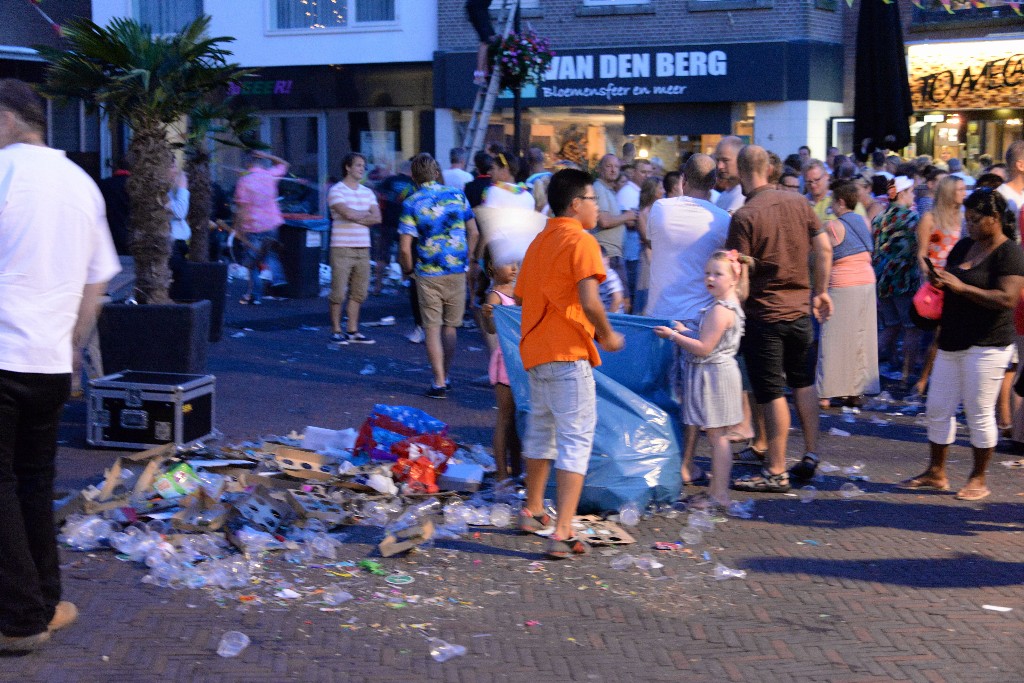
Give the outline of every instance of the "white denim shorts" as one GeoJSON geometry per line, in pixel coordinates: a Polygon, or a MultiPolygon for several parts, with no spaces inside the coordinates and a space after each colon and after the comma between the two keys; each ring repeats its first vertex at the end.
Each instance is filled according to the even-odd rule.
{"type": "Polygon", "coordinates": [[[595,385],[592,368],[587,360],[551,362],[534,367],[528,371],[530,390],[530,411],[523,448],[523,455],[530,458],[555,460],[555,468],[579,474],[586,474],[592,449],[597,418],[595,385]]]}

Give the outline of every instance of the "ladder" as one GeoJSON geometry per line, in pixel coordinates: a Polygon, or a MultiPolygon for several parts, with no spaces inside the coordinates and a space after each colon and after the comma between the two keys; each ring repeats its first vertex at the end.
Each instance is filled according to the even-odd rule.
{"type": "MultiPolygon", "coordinates": [[[[493,111],[500,89],[501,74],[499,69],[496,65],[492,65],[490,78],[487,85],[478,87],[472,114],[464,137],[463,148],[467,150],[467,162],[472,164],[476,152],[482,149],[490,117],[493,111]]],[[[519,7],[519,0],[503,0],[499,17],[499,26],[504,20],[504,28],[502,34],[502,39],[506,39],[513,29],[515,15],[519,7]]]]}

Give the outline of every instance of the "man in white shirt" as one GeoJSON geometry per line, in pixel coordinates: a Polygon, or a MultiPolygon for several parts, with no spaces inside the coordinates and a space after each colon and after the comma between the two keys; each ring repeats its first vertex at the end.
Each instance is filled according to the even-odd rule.
{"type": "Polygon", "coordinates": [[[373,344],[374,340],[360,333],[358,327],[361,304],[368,296],[370,275],[369,253],[371,244],[369,227],[381,223],[381,212],[375,194],[368,188],[360,184],[366,172],[366,159],[358,153],[348,153],[342,163],[345,178],[330,188],[328,199],[332,220],[330,255],[332,279],[329,307],[333,342],[344,345],[352,343],[373,344]],[[347,332],[341,331],[341,309],[347,297],[347,332]]]}
{"type": "Polygon", "coordinates": [[[457,147],[450,150],[450,168],[442,171],[443,181],[444,185],[455,188],[459,190],[464,190],[466,184],[473,179],[473,175],[465,170],[467,162],[467,153],[465,149],[461,147],[457,147]]]}
{"type": "Polygon", "coordinates": [[[739,180],[737,160],[740,149],[744,146],[742,139],[736,136],[726,136],[721,139],[716,148],[715,157],[717,161],[717,177],[716,188],[720,193],[715,205],[731,214],[743,205],[745,200],[739,180]]]}
{"type": "Polygon", "coordinates": [[[38,96],[24,83],[10,78],[0,80],[0,596],[0,651],[23,651],[37,648],[48,640],[51,632],[73,622],[78,613],[73,603],[62,601],[59,562],[52,510],[57,435],[63,406],[71,391],[72,349],[93,326],[106,283],[121,270],[107,224],[103,196],[88,175],[61,152],[44,146],[45,108],[38,96]]]}
{"type": "Polygon", "coordinates": [[[1021,233],[1021,217],[1024,206],[1024,140],[1017,140],[1010,145],[1005,153],[1005,159],[1008,180],[998,187],[997,191],[1006,199],[1009,209],[1015,214],[1017,221],[1017,233],[1019,241],[1021,233]]]}
{"type": "Polygon", "coordinates": [[[599,208],[598,223],[591,231],[607,255],[610,267],[616,271],[623,283],[627,278],[623,256],[623,246],[625,226],[636,221],[637,215],[635,211],[629,210],[623,211],[619,205],[614,187],[619,176],[621,167],[619,159],[614,154],[607,154],[601,160],[598,166],[598,178],[593,185],[599,208]]]}

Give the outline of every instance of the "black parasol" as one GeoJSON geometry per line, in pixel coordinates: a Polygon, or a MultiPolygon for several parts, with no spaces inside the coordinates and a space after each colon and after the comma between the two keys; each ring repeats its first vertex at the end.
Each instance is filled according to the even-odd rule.
{"type": "Polygon", "coordinates": [[[866,149],[868,153],[876,148],[901,149],[910,142],[909,119],[913,112],[899,10],[896,2],[887,3],[882,0],[861,0],[857,31],[854,117],[854,139],[859,148],[865,139],[871,138],[866,149]]]}

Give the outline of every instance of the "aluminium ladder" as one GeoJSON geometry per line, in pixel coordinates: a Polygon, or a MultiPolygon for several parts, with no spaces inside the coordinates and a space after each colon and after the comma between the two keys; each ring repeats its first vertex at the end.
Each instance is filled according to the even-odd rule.
{"type": "MultiPolygon", "coordinates": [[[[490,117],[493,111],[500,89],[501,74],[500,69],[496,64],[492,64],[490,77],[487,86],[479,86],[477,92],[472,115],[467,128],[462,147],[467,150],[467,163],[472,164],[476,152],[482,149],[490,117]]],[[[503,41],[511,33],[516,13],[519,8],[519,0],[503,0],[498,22],[505,21],[502,36],[503,41]]]]}

